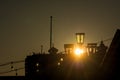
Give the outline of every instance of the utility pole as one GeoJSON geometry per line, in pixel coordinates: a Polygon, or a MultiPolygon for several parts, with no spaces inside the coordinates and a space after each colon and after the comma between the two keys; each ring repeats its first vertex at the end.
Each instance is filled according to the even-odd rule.
{"type": "Polygon", "coordinates": [[[50,16],[50,50],[52,46],[52,16],[50,16]]]}

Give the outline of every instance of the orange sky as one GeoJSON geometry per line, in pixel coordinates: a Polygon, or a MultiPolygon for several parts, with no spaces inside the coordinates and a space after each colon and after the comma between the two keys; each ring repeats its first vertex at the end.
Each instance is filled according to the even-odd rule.
{"type": "MultiPolygon", "coordinates": [[[[38,1],[32,0],[3,0],[1,1],[0,2],[0,55],[1,53],[0,60],[0,64],[11,61],[24,59],[24,58],[32,52],[40,52],[40,47],[42,44],[44,48],[43,48],[46,53],[49,48],[49,35],[50,17],[52,14],[53,18],[53,40],[54,44],[59,50],[59,52],[64,50],[63,49],[63,45],[69,43],[76,43],[75,37],[75,33],[80,32],[84,32],[85,34],[85,43],[94,42],[99,42],[100,40],[104,40],[110,38],[112,38],[117,28],[120,28],[120,1],[118,0],[71,0],[67,1],[63,0],[56,1],[58,0],[49,0],[45,1],[39,0],[38,1]]],[[[108,45],[107,41],[105,45],[108,45]]]]}

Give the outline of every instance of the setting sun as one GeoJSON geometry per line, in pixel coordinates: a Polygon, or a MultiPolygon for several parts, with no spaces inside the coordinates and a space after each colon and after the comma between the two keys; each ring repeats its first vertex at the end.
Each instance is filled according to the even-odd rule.
{"type": "Polygon", "coordinates": [[[76,48],[74,52],[76,56],[79,56],[84,53],[83,49],[77,48],[76,48]]]}

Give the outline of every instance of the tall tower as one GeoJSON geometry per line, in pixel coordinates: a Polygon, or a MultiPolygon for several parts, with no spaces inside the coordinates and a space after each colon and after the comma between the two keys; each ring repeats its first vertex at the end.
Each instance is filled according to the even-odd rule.
{"type": "Polygon", "coordinates": [[[50,50],[52,46],[52,16],[50,16],[50,50]]]}
{"type": "Polygon", "coordinates": [[[53,29],[52,26],[52,16],[50,16],[50,49],[47,51],[51,54],[56,54],[58,51],[59,50],[52,45],[53,44],[52,39],[53,30],[51,29],[53,29]]]}

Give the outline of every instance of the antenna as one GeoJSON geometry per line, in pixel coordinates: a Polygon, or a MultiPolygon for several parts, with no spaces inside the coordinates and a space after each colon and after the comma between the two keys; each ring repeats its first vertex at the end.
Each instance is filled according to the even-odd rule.
{"type": "Polygon", "coordinates": [[[41,55],[43,52],[43,45],[41,45],[41,55]]]}
{"type": "Polygon", "coordinates": [[[50,16],[50,50],[52,46],[52,16],[50,16]]]}

